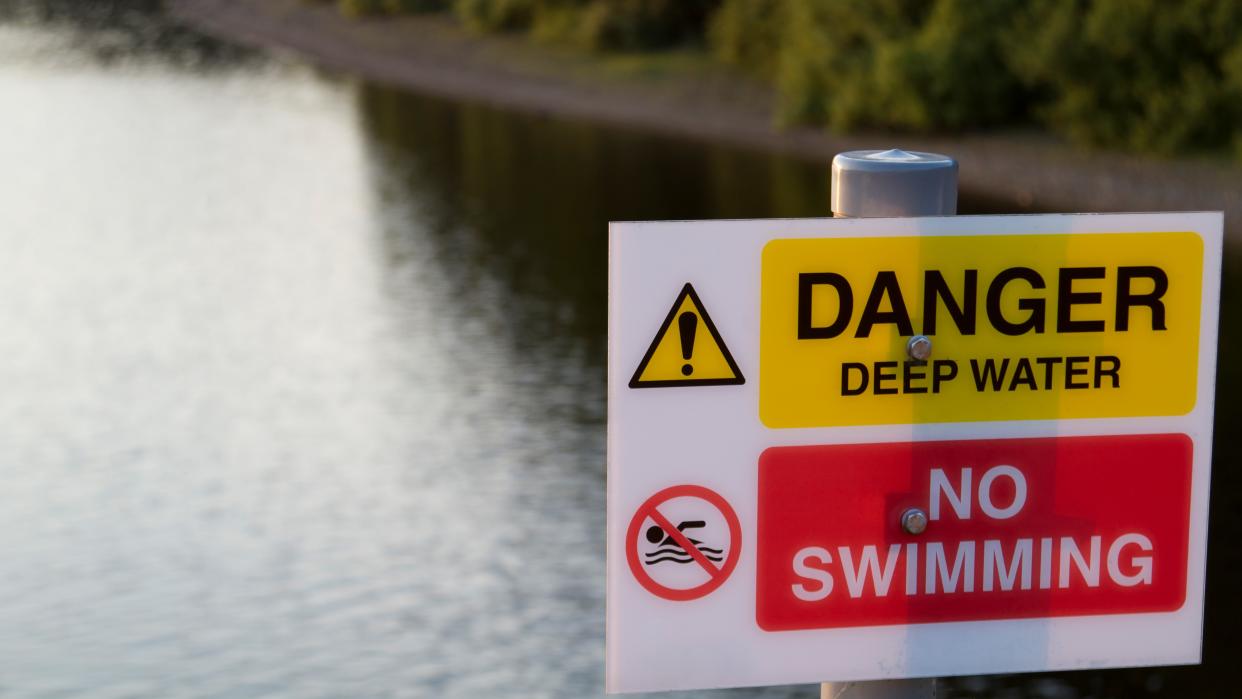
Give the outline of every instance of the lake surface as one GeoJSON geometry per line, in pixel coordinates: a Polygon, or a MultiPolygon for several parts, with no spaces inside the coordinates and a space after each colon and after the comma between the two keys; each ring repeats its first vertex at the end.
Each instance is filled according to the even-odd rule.
{"type": "MultiPolygon", "coordinates": [[[[597,696],[603,688],[606,221],[619,219],[825,216],[828,172],[821,164],[422,97],[319,74],[306,66],[207,41],[156,18],[16,12],[0,22],[0,451],[4,499],[0,520],[0,695],[20,697],[170,697],[597,696]]],[[[1239,336],[1236,253],[1227,264],[1204,667],[953,679],[952,696],[1038,697],[1219,696],[1233,694],[1232,661],[1242,650],[1239,634],[1238,459],[1239,336]]],[[[702,696],[817,697],[816,686],[706,693],[702,696]]],[[[965,197],[963,213],[997,209],[965,197]]]]}

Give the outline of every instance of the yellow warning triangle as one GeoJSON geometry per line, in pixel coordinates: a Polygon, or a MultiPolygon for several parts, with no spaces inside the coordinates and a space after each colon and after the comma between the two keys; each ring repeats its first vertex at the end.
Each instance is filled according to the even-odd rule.
{"type": "Polygon", "coordinates": [[[629,383],[629,388],[644,388],[707,385],[729,385],[742,384],[746,381],[691,284],[687,283],[681,291],[629,383]]]}

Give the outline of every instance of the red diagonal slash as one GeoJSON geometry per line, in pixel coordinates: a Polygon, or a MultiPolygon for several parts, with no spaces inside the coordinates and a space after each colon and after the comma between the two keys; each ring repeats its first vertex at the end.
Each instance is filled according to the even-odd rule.
{"type": "Polygon", "coordinates": [[[713,490],[699,485],[685,484],[668,487],[654,494],[638,507],[626,531],[625,546],[626,560],[635,579],[646,590],[656,596],[671,601],[687,601],[699,599],[721,586],[737,566],[742,544],[742,531],[736,513],[726,500],[713,490]],[[677,497],[689,497],[704,501],[722,513],[728,532],[727,554],[718,568],[679,530],[665,517],[656,510],[657,506],[677,497]],[[691,588],[671,588],[658,582],[648,573],[639,553],[639,537],[649,518],[708,573],[708,580],[691,588]]]}
{"type": "Polygon", "coordinates": [[[711,563],[701,551],[679,530],[653,506],[647,515],[699,564],[713,579],[720,575],[721,570],[711,563]]]}

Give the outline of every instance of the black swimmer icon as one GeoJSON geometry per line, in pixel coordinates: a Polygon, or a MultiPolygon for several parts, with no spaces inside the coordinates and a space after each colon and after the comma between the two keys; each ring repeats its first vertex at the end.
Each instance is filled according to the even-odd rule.
{"type": "MultiPolygon", "coordinates": [[[[673,562],[681,564],[689,563],[694,560],[689,553],[659,526],[653,526],[648,527],[645,535],[648,542],[660,546],[654,551],[645,553],[646,565],[653,565],[663,562],[673,562]]],[[[714,548],[703,546],[701,540],[687,537],[688,542],[702,553],[704,557],[713,562],[721,562],[723,549],[714,548]]],[[[699,520],[683,521],[677,525],[677,531],[682,532],[688,529],[699,529],[706,526],[706,522],[699,520]]]]}

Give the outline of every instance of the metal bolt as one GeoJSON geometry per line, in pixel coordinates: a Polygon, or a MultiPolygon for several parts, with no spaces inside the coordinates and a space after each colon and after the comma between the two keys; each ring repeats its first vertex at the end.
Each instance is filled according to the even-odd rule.
{"type": "Polygon", "coordinates": [[[927,516],[925,512],[918,508],[911,508],[904,511],[901,516],[901,525],[904,531],[912,535],[917,535],[922,533],[926,529],[928,522],[927,516]]]}
{"type": "Polygon", "coordinates": [[[931,356],[932,348],[932,344],[930,339],[924,335],[915,335],[909,339],[906,349],[910,358],[916,361],[925,361],[931,356]]]}

